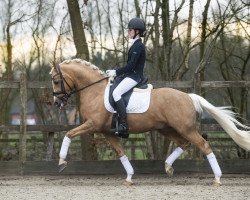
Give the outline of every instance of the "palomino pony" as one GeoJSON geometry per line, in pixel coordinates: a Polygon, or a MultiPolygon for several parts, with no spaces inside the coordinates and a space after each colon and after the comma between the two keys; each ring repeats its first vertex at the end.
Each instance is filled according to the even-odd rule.
{"type": "MultiPolygon", "coordinates": [[[[222,174],[215,156],[209,144],[199,133],[196,126],[196,113],[201,113],[203,108],[218,121],[218,122],[239,146],[248,151],[250,150],[250,132],[238,129],[235,124],[247,130],[250,128],[237,121],[234,117],[234,113],[224,107],[216,107],[212,105],[200,96],[193,94],[189,94],[170,88],[160,88],[151,90],[151,97],[149,107],[147,111],[143,113],[128,114],[129,133],[140,133],[152,130],[156,130],[177,144],[177,148],[172,153],[165,161],[165,169],[167,174],[172,175],[173,171],[172,164],[193,142],[207,157],[215,177],[213,183],[216,185],[221,185],[220,178],[222,174]]],[[[125,183],[132,184],[132,176],[134,172],[133,168],[128,159],[120,142],[118,137],[110,133],[112,114],[106,110],[104,103],[104,97],[105,89],[108,83],[108,79],[102,71],[97,67],[88,62],[79,59],[67,60],[58,65],[52,64],[50,74],[52,78],[54,102],[60,108],[68,103],[66,102],[72,93],[79,93],[80,97],[80,113],[85,122],[81,125],[67,132],[64,138],[60,151],[59,172],[67,166],[66,157],[71,140],[78,135],[98,133],[103,133],[106,138],[114,148],[120,159],[127,173],[127,177],[125,183]]]]}

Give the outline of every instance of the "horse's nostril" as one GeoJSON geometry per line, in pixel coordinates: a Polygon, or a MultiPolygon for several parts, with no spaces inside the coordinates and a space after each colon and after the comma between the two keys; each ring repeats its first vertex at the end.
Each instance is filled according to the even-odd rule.
{"type": "Polygon", "coordinates": [[[56,101],[54,103],[55,106],[60,107],[60,103],[56,101]]]}

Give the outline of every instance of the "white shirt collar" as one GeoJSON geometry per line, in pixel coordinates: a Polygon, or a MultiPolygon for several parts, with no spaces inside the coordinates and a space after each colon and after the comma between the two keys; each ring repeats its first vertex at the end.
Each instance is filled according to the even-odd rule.
{"type": "Polygon", "coordinates": [[[140,37],[138,36],[134,39],[130,39],[130,45],[132,46],[136,40],[140,39],[140,37]]]}
{"type": "Polygon", "coordinates": [[[137,36],[134,40],[133,38],[132,44],[137,40],[141,38],[137,36]]]}

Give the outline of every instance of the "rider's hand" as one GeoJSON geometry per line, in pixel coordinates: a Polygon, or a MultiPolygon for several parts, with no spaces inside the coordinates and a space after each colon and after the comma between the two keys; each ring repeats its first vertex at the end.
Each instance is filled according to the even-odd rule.
{"type": "Polygon", "coordinates": [[[107,70],[106,73],[108,76],[109,77],[115,77],[116,75],[116,70],[107,70]]]}

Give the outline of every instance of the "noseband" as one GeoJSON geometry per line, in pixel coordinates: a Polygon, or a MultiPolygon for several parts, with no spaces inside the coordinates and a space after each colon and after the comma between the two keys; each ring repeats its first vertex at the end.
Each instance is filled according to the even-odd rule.
{"type": "MultiPolygon", "coordinates": [[[[53,76],[52,79],[53,83],[60,82],[61,87],[61,91],[55,92],[53,92],[53,96],[54,96],[59,99],[63,102],[67,102],[71,95],[87,88],[102,81],[106,79],[108,79],[108,77],[105,77],[97,81],[86,86],[76,90],[71,87],[70,86],[64,77],[61,71],[60,65],[58,64],[55,65],[55,66],[58,72],[58,73],[53,76]],[[65,88],[64,81],[69,88],[70,90],[68,93],[65,88]],[[57,76],[60,76],[60,80],[55,80],[56,75],[57,76]]],[[[59,107],[61,107],[61,105],[56,105],[59,107]]]]}

